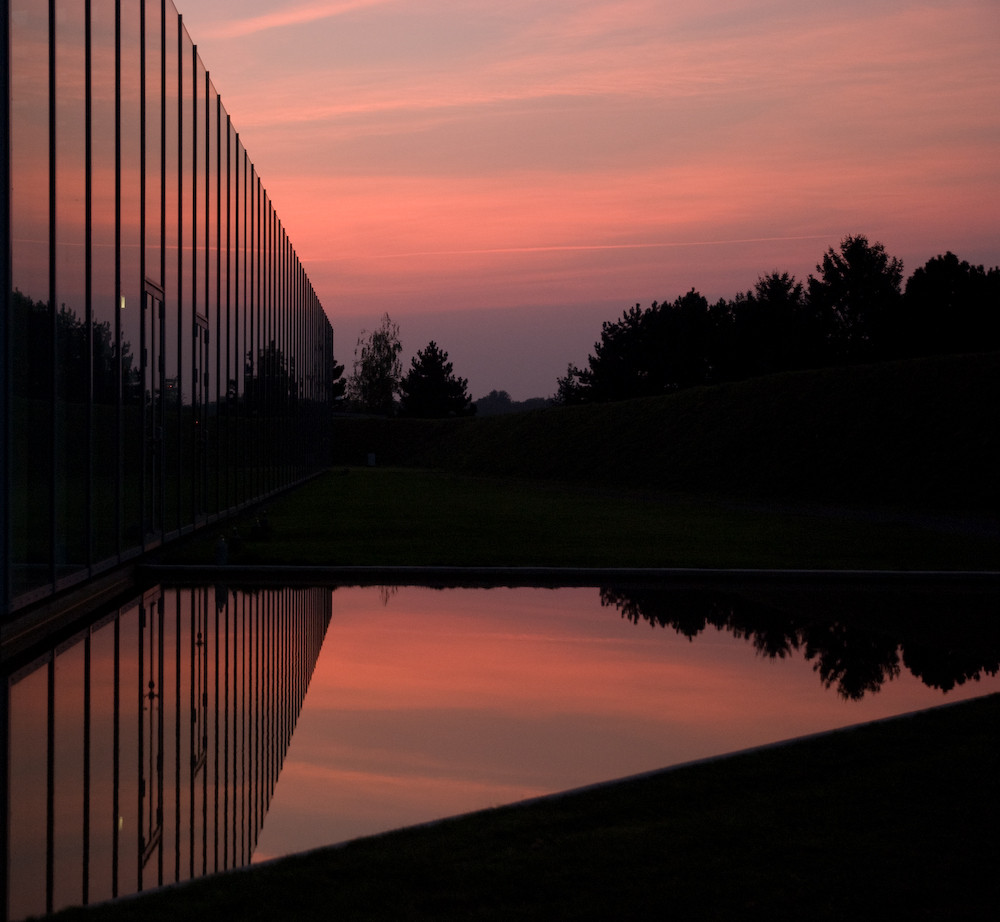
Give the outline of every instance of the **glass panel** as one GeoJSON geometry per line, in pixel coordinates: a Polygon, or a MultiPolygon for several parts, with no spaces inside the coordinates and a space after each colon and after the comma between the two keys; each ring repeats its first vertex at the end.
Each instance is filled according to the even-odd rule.
{"type": "Polygon", "coordinates": [[[93,407],[92,536],[94,561],[103,561],[113,556],[118,550],[117,530],[119,489],[118,456],[118,410],[119,378],[117,338],[118,314],[116,267],[115,181],[116,169],[115,80],[115,0],[92,0],[91,40],[92,44],[92,282],[91,303],[94,328],[93,346],[94,403],[93,407]]]}
{"type": "Polygon", "coordinates": [[[165,470],[164,529],[169,533],[179,528],[182,522],[180,510],[180,480],[184,475],[181,463],[181,397],[180,390],[181,370],[182,316],[179,301],[184,290],[180,270],[179,254],[180,224],[179,152],[180,120],[179,98],[180,63],[178,45],[178,17],[171,4],[167,4],[165,28],[165,70],[164,171],[165,193],[164,224],[165,228],[164,251],[165,326],[164,331],[164,438],[165,470]]]}
{"type": "Polygon", "coordinates": [[[163,478],[164,456],[164,343],[165,313],[163,301],[157,293],[147,289],[144,297],[143,318],[143,360],[142,364],[144,401],[143,410],[143,511],[144,539],[148,543],[159,538],[163,531],[163,505],[164,493],[163,478]]]}
{"type": "Polygon", "coordinates": [[[237,288],[238,284],[236,186],[236,135],[228,116],[224,110],[225,120],[224,126],[225,148],[223,171],[225,187],[223,193],[225,216],[223,273],[225,278],[224,311],[225,338],[220,371],[220,394],[223,410],[225,490],[223,505],[229,509],[237,503],[236,460],[237,456],[236,429],[237,410],[235,370],[238,364],[237,319],[237,288]]]}
{"type": "Polygon", "coordinates": [[[138,764],[139,780],[137,822],[139,839],[137,870],[139,889],[163,885],[164,880],[164,858],[163,845],[165,812],[163,808],[164,792],[165,695],[164,676],[165,654],[164,631],[165,612],[163,595],[146,595],[140,610],[137,696],[140,702],[138,737],[138,764]]]}
{"type": "Polygon", "coordinates": [[[180,155],[181,159],[180,190],[180,207],[182,214],[180,225],[181,252],[179,318],[181,351],[180,364],[180,381],[182,406],[181,433],[181,469],[184,473],[180,482],[181,522],[186,525],[194,521],[195,500],[194,483],[196,432],[194,422],[193,355],[194,305],[196,301],[197,272],[194,242],[196,227],[195,139],[196,135],[195,52],[190,36],[182,25],[180,70],[181,96],[180,155]]]}
{"type": "Polygon", "coordinates": [[[193,240],[195,251],[195,305],[197,313],[207,317],[207,234],[208,206],[206,197],[207,189],[207,165],[208,159],[207,128],[206,75],[203,63],[196,55],[193,92],[194,96],[194,120],[193,124],[194,156],[194,214],[195,228],[193,240]]]}
{"type": "Polygon", "coordinates": [[[51,582],[52,550],[52,409],[54,358],[49,286],[49,237],[48,24],[46,7],[31,0],[12,0],[10,56],[12,96],[11,101],[11,245],[12,255],[11,382],[11,577],[13,597],[51,582]]]}
{"type": "Polygon", "coordinates": [[[120,134],[121,156],[121,194],[120,205],[121,235],[119,311],[123,365],[123,404],[122,435],[123,472],[122,497],[122,549],[137,549],[142,543],[143,409],[144,399],[142,321],[145,288],[143,273],[141,222],[143,195],[140,169],[143,137],[140,107],[141,42],[140,5],[125,2],[121,7],[121,115],[120,134]]]}
{"type": "Polygon", "coordinates": [[[221,475],[219,461],[220,443],[219,439],[218,390],[220,379],[218,357],[223,340],[221,322],[220,245],[220,221],[220,106],[218,93],[211,81],[206,79],[207,125],[206,203],[207,209],[206,269],[207,286],[206,299],[210,334],[209,338],[208,363],[206,369],[208,460],[208,485],[207,510],[215,513],[219,508],[219,484],[221,475]]]}
{"type": "Polygon", "coordinates": [[[143,736],[143,708],[140,645],[145,631],[139,605],[135,604],[122,611],[118,626],[119,630],[116,687],[115,725],[112,731],[118,738],[118,760],[111,765],[115,773],[116,804],[118,819],[116,825],[118,863],[112,869],[114,895],[134,892],[138,889],[137,858],[140,852],[140,826],[136,811],[141,795],[137,756],[143,736]]]}
{"type": "Polygon", "coordinates": [[[264,476],[262,485],[265,492],[275,488],[275,460],[277,437],[274,425],[275,414],[274,401],[274,367],[273,354],[275,345],[274,334],[274,212],[267,194],[262,190],[262,216],[264,237],[263,244],[263,276],[264,288],[262,308],[262,330],[261,351],[259,356],[260,376],[262,383],[265,427],[264,432],[264,476]]]}
{"type": "Polygon", "coordinates": [[[194,493],[194,509],[196,517],[202,516],[208,512],[207,488],[208,448],[206,416],[207,408],[206,369],[208,365],[207,354],[209,346],[209,329],[207,319],[197,315],[194,330],[193,376],[195,387],[192,409],[194,444],[192,482],[194,493]]]}
{"type": "Polygon", "coordinates": [[[54,906],[70,904],[82,901],[82,875],[74,872],[79,866],[82,849],[85,844],[83,834],[85,801],[85,788],[81,781],[84,764],[85,709],[88,702],[84,681],[85,644],[78,643],[57,656],[55,664],[54,707],[53,799],[54,856],[54,906]]]}
{"type": "Polygon", "coordinates": [[[206,477],[208,450],[206,412],[208,374],[207,357],[209,329],[207,325],[208,311],[208,150],[208,107],[206,95],[207,75],[202,61],[195,54],[193,91],[194,97],[193,151],[194,213],[193,251],[194,261],[194,300],[196,319],[193,334],[192,368],[194,463],[194,513],[197,518],[209,511],[206,496],[206,477]]]}
{"type": "Polygon", "coordinates": [[[69,0],[60,0],[56,7],[56,195],[55,199],[56,336],[55,515],[57,579],[88,564],[87,541],[89,526],[88,416],[90,352],[86,289],[86,199],[87,177],[86,150],[86,75],[84,6],[69,0]]]}
{"type": "Polygon", "coordinates": [[[238,409],[239,430],[238,451],[238,496],[241,503],[249,497],[250,445],[249,436],[250,416],[246,402],[246,370],[250,347],[249,333],[251,312],[250,264],[250,208],[248,158],[242,143],[237,138],[237,223],[239,236],[238,257],[238,305],[236,331],[238,342],[235,367],[236,391],[239,400],[238,409]]]}
{"type": "Polygon", "coordinates": [[[276,437],[276,485],[283,485],[288,481],[287,464],[290,446],[288,442],[288,425],[289,415],[287,381],[289,354],[287,344],[288,307],[286,297],[286,277],[287,251],[285,233],[275,214],[275,307],[274,311],[275,327],[274,339],[275,345],[274,379],[273,383],[276,423],[275,429],[276,437]]]}
{"type": "Polygon", "coordinates": [[[31,914],[44,912],[46,907],[47,827],[47,813],[46,809],[48,764],[47,730],[49,717],[48,664],[44,664],[11,686],[9,736],[11,787],[7,817],[10,840],[10,865],[8,878],[5,882],[10,919],[19,919],[31,914]]]}
{"type": "MultiPolygon", "coordinates": [[[[163,79],[162,74],[163,60],[162,45],[161,0],[142,0],[141,11],[144,15],[145,97],[145,277],[163,287],[161,260],[162,175],[163,115],[163,79]]],[[[122,78],[127,82],[130,76],[126,72],[122,78]]]]}
{"type": "Polygon", "coordinates": [[[261,493],[261,479],[263,443],[263,409],[259,398],[258,375],[258,351],[260,346],[262,288],[261,273],[261,217],[259,180],[251,161],[249,169],[250,193],[249,199],[250,225],[249,253],[250,261],[250,301],[248,307],[248,340],[246,350],[245,376],[246,402],[248,413],[248,435],[250,439],[248,459],[250,465],[248,484],[249,498],[261,493]]]}
{"type": "Polygon", "coordinates": [[[90,696],[91,709],[89,828],[90,874],[88,884],[90,902],[111,899],[113,879],[112,871],[119,814],[115,804],[116,791],[114,765],[115,742],[114,721],[116,710],[116,691],[114,682],[115,642],[115,620],[111,621],[94,630],[91,640],[90,696]]]}

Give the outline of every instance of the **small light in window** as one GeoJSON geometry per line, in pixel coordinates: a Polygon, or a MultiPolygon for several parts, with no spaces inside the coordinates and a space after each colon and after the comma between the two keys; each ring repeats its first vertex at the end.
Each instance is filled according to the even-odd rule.
{"type": "Polygon", "coordinates": [[[124,295],[123,295],[121,296],[120,297],[120,310],[125,310],[126,306],[126,300],[124,295]]]}

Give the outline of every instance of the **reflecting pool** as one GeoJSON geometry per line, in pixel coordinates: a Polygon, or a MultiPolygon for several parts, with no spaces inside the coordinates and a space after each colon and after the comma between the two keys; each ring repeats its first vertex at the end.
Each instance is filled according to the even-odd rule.
{"type": "Polygon", "coordinates": [[[156,587],[48,649],[4,664],[8,706],[8,917],[13,919],[63,906],[102,899],[397,827],[515,801],[1000,690],[997,589],[981,586],[866,589],[761,585],[726,590],[645,585],[578,588],[494,588],[354,587],[291,589],[156,587]]]}

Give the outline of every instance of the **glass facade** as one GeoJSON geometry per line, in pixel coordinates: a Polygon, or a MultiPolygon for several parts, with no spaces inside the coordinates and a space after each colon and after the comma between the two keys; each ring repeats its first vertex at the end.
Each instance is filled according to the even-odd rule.
{"type": "Polygon", "coordinates": [[[301,480],[324,464],[333,330],[172,0],[7,0],[2,39],[9,51],[5,80],[0,221],[6,232],[0,266],[5,301],[1,336],[3,451],[2,616],[107,569],[189,530],[301,480]]]}

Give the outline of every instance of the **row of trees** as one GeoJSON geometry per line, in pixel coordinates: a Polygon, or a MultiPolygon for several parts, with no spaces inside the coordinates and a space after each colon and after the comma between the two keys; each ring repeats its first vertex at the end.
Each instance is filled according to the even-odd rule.
{"type": "Polygon", "coordinates": [[[669,393],[681,388],[796,369],[925,355],[1000,349],[1000,269],[969,265],[950,252],[934,258],[913,273],[903,290],[903,263],[886,252],[882,244],[858,235],[845,237],[837,250],[830,248],[804,285],[787,273],[774,272],[759,279],[753,289],[712,305],[694,289],[672,302],[654,303],[645,310],[638,303],[615,322],[605,322],[585,369],[570,364],[566,376],[558,379],[557,402],[568,404],[616,400],[669,393]]]}
{"type": "Polygon", "coordinates": [[[422,350],[418,350],[407,373],[403,374],[400,356],[402,350],[398,325],[385,313],[377,330],[361,333],[355,351],[353,372],[346,381],[346,396],[355,408],[363,412],[424,418],[437,418],[472,415],[476,410],[467,391],[467,379],[456,376],[447,354],[433,340],[422,350]]]}

